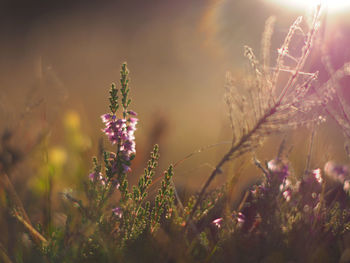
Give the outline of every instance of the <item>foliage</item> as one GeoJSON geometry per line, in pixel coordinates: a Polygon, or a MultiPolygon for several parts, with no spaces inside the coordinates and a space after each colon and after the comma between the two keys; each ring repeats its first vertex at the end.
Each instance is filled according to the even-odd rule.
{"type": "MultiPolygon", "coordinates": [[[[21,239],[12,251],[0,242],[0,259],[4,262],[257,262],[347,262],[348,244],[350,225],[350,167],[329,161],[322,168],[310,169],[314,132],[319,126],[323,115],[332,116],[347,137],[350,123],[346,106],[337,93],[337,82],[348,73],[347,65],[336,72],[328,65],[331,75],[330,80],[322,84],[316,81],[317,73],[304,72],[304,66],[318,32],[320,7],[316,9],[311,25],[303,24],[299,17],[291,27],[278,54],[276,65],[269,67],[269,52],[273,20],[267,21],[262,47],[262,65],[250,48],[245,46],[245,55],[248,59],[252,69],[242,81],[234,81],[231,75],[227,74],[225,101],[228,107],[232,130],[232,145],[213,170],[201,190],[185,200],[177,193],[173,179],[175,163],[158,176],[159,146],[155,144],[143,173],[132,187],[129,178],[136,154],[135,141],[137,114],[129,108],[131,104],[127,64],[121,66],[120,89],[113,83],[109,92],[109,112],[101,116],[105,126],[103,130],[114,151],[103,150],[101,156],[93,157],[91,173],[84,179],[84,187],[77,187],[79,191],[66,191],[61,194],[64,217],[64,224],[54,224],[51,218],[51,191],[48,195],[47,221],[33,225],[8,175],[10,164],[2,165],[0,182],[5,194],[1,196],[1,204],[11,226],[16,221],[22,227],[13,234],[17,237],[25,230],[21,239]],[[305,168],[302,174],[294,171],[282,144],[275,158],[263,164],[255,158],[254,162],[264,179],[248,188],[237,204],[232,202],[231,192],[237,180],[233,180],[214,190],[208,190],[215,177],[222,173],[225,164],[245,154],[252,153],[270,134],[279,133],[307,124],[313,129],[305,168]],[[292,54],[291,41],[299,37],[295,32],[300,32],[302,36],[302,45],[297,47],[299,53],[292,54]],[[283,84],[279,80],[281,72],[286,72],[290,75],[283,84]],[[244,85],[244,92],[238,92],[237,85],[244,85]]],[[[51,184],[53,169],[64,174],[63,163],[67,160],[66,152],[55,149],[55,157],[40,168],[40,174],[48,172],[51,184]]]]}

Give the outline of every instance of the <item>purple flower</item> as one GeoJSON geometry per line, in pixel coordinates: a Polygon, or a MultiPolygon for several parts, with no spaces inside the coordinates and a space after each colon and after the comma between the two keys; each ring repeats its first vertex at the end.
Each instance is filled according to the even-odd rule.
{"type": "Polygon", "coordinates": [[[125,164],[122,164],[122,166],[125,174],[126,173],[131,171],[131,168],[125,164]]]}
{"type": "Polygon", "coordinates": [[[89,174],[89,179],[93,182],[98,181],[103,185],[107,184],[106,183],[106,179],[104,178],[102,173],[100,172],[98,175],[94,172],[89,174]]]}
{"type": "Polygon", "coordinates": [[[287,189],[291,189],[293,186],[292,187],[292,182],[290,180],[286,179],[280,186],[279,188],[281,192],[282,192],[287,189]]]}
{"type": "Polygon", "coordinates": [[[90,173],[89,176],[89,178],[92,182],[95,178],[95,173],[90,173]]]}
{"type": "Polygon", "coordinates": [[[120,184],[118,180],[114,179],[116,180],[113,180],[113,184],[115,187],[115,189],[119,189],[120,188],[120,184]]]}
{"type": "MultiPolygon", "coordinates": [[[[130,160],[131,155],[136,154],[135,142],[135,138],[134,134],[138,120],[137,118],[132,117],[127,120],[122,118],[123,119],[117,119],[115,115],[107,114],[101,115],[101,117],[106,126],[102,131],[107,135],[109,139],[112,144],[117,144],[119,148],[117,152],[121,153],[122,158],[126,161],[130,160]]],[[[133,116],[137,115],[134,111],[129,111],[128,113],[133,116]]],[[[130,167],[123,167],[125,172],[130,171],[130,167]]]]}
{"type": "Polygon", "coordinates": [[[126,140],[124,143],[123,148],[124,151],[129,151],[127,152],[134,153],[135,151],[135,145],[134,141],[130,140],[126,140]]]}
{"type": "Polygon", "coordinates": [[[321,186],[323,181],[321,171],[322,170],[318,168],[313,170],[309,173],[305,174],[303,178],[303,185],[304,189],[306,187],[309,189],[306,191],[311,191],[311,188],[313,191],[320,192],[321,190],[321,186]]]}
{"type": "Polygon", "coordinates": [[[283,194],[284,199],[288,202],[290,201],[292,192],[291,189],[287,189],[283,192],[282,196],[283,194]]]}
{"type": "Polygon", "coordinates": [[[119,127],[126,127],[126,120],[124,119],[117,119],[117,121],[115,121],[116,125],[119,127]]]}
{"type": "Polygon", "coordinates": [[[343,188],[345,192],[350,192],[350,180],[346,180],[343,185],[343,188]]]}
{"type": "Polygon", "coordinates": [[[127,112],[129,113],[128,114],[133,116],[137,116],[137,113],[131,110],[127,112]]]}
{"type": "Polygon", "coordinates": [[[254,186],[253,189],[250,190],[252,197],[257,198],[260,196],[258,195],[262,195],[266,192],[267,188],[263,185],[257,185],[259,186],[254,186]]]}
{"type": "Polygon", "coordinates": [[[223,218],[218,218],[214,220],[213,219],[212,224],[214,224],[217,228],[221,228],[221,226],[223,222],[223,218]]]}
{"type": "Polygon", "coordinates": [[[105,123],[109,121],[112,117],[111,114],[105,114],[101,116],[102,121],[105,123]]]}
{"type": "Polygon", "coordinates": [[[112,209],[113,214],[117,217],[120,218],[121,218],[123,213],[121,208],[119,207],[115,207],[117,208],[112,209]]]}
{"type": "Polygon", "coordinates": [[[313,175],[316,181],[320,184],[322,184],[323,180],[321,174],[321,169],[317,168],[319,169],[312,170],[311,174],[313,175]]]}
{"type": "Polygon", "coordinates": [[[333,162],[334,161],[330,161],[325,164],[324,170],[327,175],[334,180],[340,182],[342,185],[349,176],[349,170],[348,166],[344,165],[338,165],[333,162]]]}
{"type": "Polygon", "coordinates": [[[136,125],[138,121],[138,119],[136,118],[131,117],[130,119],[129,117],[129,122],[134,125],[136,125]]]}
{"type": "Polygon", "coordinates": [[[246,219],[244,214],[240,212],[239,212],[237,217],[237,221],[239,224],[243,224],[245,222],[245,218],[246,219]]]}
{"type": "Polygon", "coordinates": [[[278,178],[282,183],[289,175],[289,168],[287,162],[284,161],[279,159],[273,159],[268,162],[267,165],[268,170],[272,173],[272,175],[278,176],[278,178]]]}

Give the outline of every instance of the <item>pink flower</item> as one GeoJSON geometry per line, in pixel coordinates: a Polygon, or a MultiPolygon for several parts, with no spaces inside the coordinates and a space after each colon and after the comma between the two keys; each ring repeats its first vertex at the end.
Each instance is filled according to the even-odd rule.
{"type": "Polygon", "coordinates": [[[89,174],[89,178],[92,182],[93,181],[95,177],[95,173],[91,173],[89,174]]]}
{"type": "Polygon", "coordinates": [[[128,114],[133,116],[137,116],[137,113],[131,110],[127,112],[129,113],[128,114]]]}
{"type": "Polygon", "coordinates": [[[283,195],[284,199],[288,202],[290,201],[291,197],[291,192],[292,194],[291,189],[288,189],[284,191],[282,195],[283,195]]]}
{"type": "Polygon", "coordinates": [[[123,170],[124,168],[124,173],[126,173],[131,171],[131,168],[128,166],[124,164],[122,164],[123,170]]]}
{"type": "Polygon", "coordinates": [[[112,117],[111,114],[105,114],[101,116],[102,121],[105,123],[109,121],[112,117]]]}
{"type": "Polygon", "coordinates": [[[245,221],[245,215],[243,213],[239,212],[237,217],[237,221],[239,224],[243,224],[245,221]]]}
{"type": "Polygon", "coordinates": [[[115,207],[117,208],[112,209],[113,214],[117,217],[120,218],[121,218],[123,213],[121,208],[119,207],[115,207]]]}
{"type": "Polygon", "coordinates": [[[325,164],[324,170],[327,175],[334,180],[340,182],[342,185],[349,176],[349,170],[348,166],[344,165],[338,165],[333,162],[334,161],[330,161],[325,164]]]}
{"type": "Polygon", "coordinates": [[[350,190],[350,180],[346,180],[344,183],[343,188],[345,192],[349,192],[350,190]]]}
{"type": "Polygon", "coordinates": [[[103,176],[101,172],[98,174],[97,174],[94,172],[89,174],[89,178],[92,182],[97,181],[98,181],[103,185],[107,184],[106,183],[106,179],[103,176]]]}
{"type": "MultiPolygon", "coordinates": [[[[123,119],[117,119],[115,115],[107,114],[101,115],[101,117],[106,126],[102,131],[107,135],[109,139],[112,144],[117,144],[119,147],[118,152],[122,153],[124,161],[130,160],[131,155],[136,154],[135,142],[135,138],[134,134],[138,120],[137,118],[132,117],[127,120],[122,118],[123,119]]],[[[128,113],[133,116],[137,115],[134,111],[129,111],[128,113]]],[[[129,171],[130,168],[126,169],[124,166],[124,171],[129,171]]]]}
{"type": "Polygon", "coordinates": [[[218,228],[220,228],[223,222],[222,223],[223,219],[224,218],[218,218],[214,220],[213,219],[212,224],[213,224],[218,228]]]}
{"type": "Polygon", "coordinates": [[[272,173],[272,176],[278,176],[278,178],[281,182],[285,180],[289,175],[289,169],[288,165],[285,161],[277,159],[273,159],[267,163],[268,170],[272,173]]]}
{"type": "Polygon", "coordinates": [[[135,124],[136,125],[138,121],[138,119],[136,118],[129,118],[129,122],[132,124],[135,124]]]}
{"type": "Polygon", "coordinates": [[[314,170],[313,169],[312,174],[316,180],[319,184],[322,184],[323,180],[321,174],[321,168],[320,170],[319,168],[314,170]]]}

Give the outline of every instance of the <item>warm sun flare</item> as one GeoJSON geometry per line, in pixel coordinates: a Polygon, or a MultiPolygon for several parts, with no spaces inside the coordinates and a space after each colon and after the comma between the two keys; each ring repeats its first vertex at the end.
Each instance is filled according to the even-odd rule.
{"type": "Polygon", "coordinates": [[[328,11],[335,12],[344,11],[348,9],[350,9],[350,1],[348,0],[322,0],[324,1],[316,0],[269,0],[269,1],[277,3],[277,4],[286,6],[291,8],[302,9],[306,9],[311,8],[321,2],[323,6],[327,7],[328,11]]]}

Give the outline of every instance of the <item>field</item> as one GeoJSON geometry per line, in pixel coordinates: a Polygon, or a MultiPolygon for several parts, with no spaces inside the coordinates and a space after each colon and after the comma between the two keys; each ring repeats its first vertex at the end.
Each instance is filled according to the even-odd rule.
{"type": "MultiPolygon", "coordinates": [[[[204,33],[206,41],[197,37],[187,42],[182,40],[191,29],[179,30],[170,44],[177,56],[167,55],[167,48],[142,41],[139,48],[126,47],[133,25],[125,16],[118,18],[118,41],[111,37],[111,42],[118,42],[128,55],[108,56],[108,46],[97,37],[79,53],[77,47],[67,45],[64,49],[72,56],[49,55],[35,56],[34,71],[35,81],[27,92],[23,87],[11,93],[11,85],[18,84],[32,74],[11,71],[0,62],[0,70],[8,76],[0,79],[0,85],[6,85],[0,98],[1,115],[0,148],[0,262],[295,262],[350,262],[350,135],[349,50],[346,44],[346,29],[332,25],[333,33],[326,33],[330,9],[317,3],[305,16],[296,16],[285,32],[278,31],[278,16],[266,17],[253,47],[242,44],[242,59],[237,59],[232,71],[222,71],[222,81],[218,83],[218,76],[208,76],[227,66],[203,65],[203,69],[190,66],[207,61],[201,52],[210,50],[213,57],[221,57],[225,52],[217,29],[210,22],[218,7],[228,1],[213,1],[215,8],[201,8],[200,27],[204,33]],[[200,49],[191,51],[196,59],[191,59],[186,50],[197,42],[204,44],[200,49]],[[71,93],[65,84],[89,83],[71,93]],[[198,86],[188,91],[188,84],[200,79],[198,86]],[[112,78],[108,87],[103,88],[113,73],[120,73],[112,78]],[[80,65],[78,76],[73,76],[73,69],[80,65]],[[98,76],[93,75],[95,70],[106,71],[98,76]],[[188,62],[181,70],[179,61],[188,62]],[[119,69],[115,70],[114,60],[118,61],[119,69]],[[98,92],[91,85],[99,85],[98,92]],[[104,70],[107,64],[113,69],[104,70]],[[48,57],[53,65],[48,66],[48,57]],[[144,81],[146,88],[140,89],[144,81]],[[92,43],[100,46],[97,50],[92,43]]],[[[158,21],[147,24],[142,36],[159,31],[167,37],[167,32],[158,21]]],[[[74,38],[85,32],[83,26],[69,35],[74,38]]],[[[244,32],[238,27],[232,29],[239,35],[249,35],[257,32],[244,32]]],[[[95,26],[94,32],[105,31],[109,33],[111,29],[95,26]]],[[[120,8],[131,11],[130,6],[118,2],[120,8]]],[[[187,23],[192,16],[183,14],[187,23]]]]}

